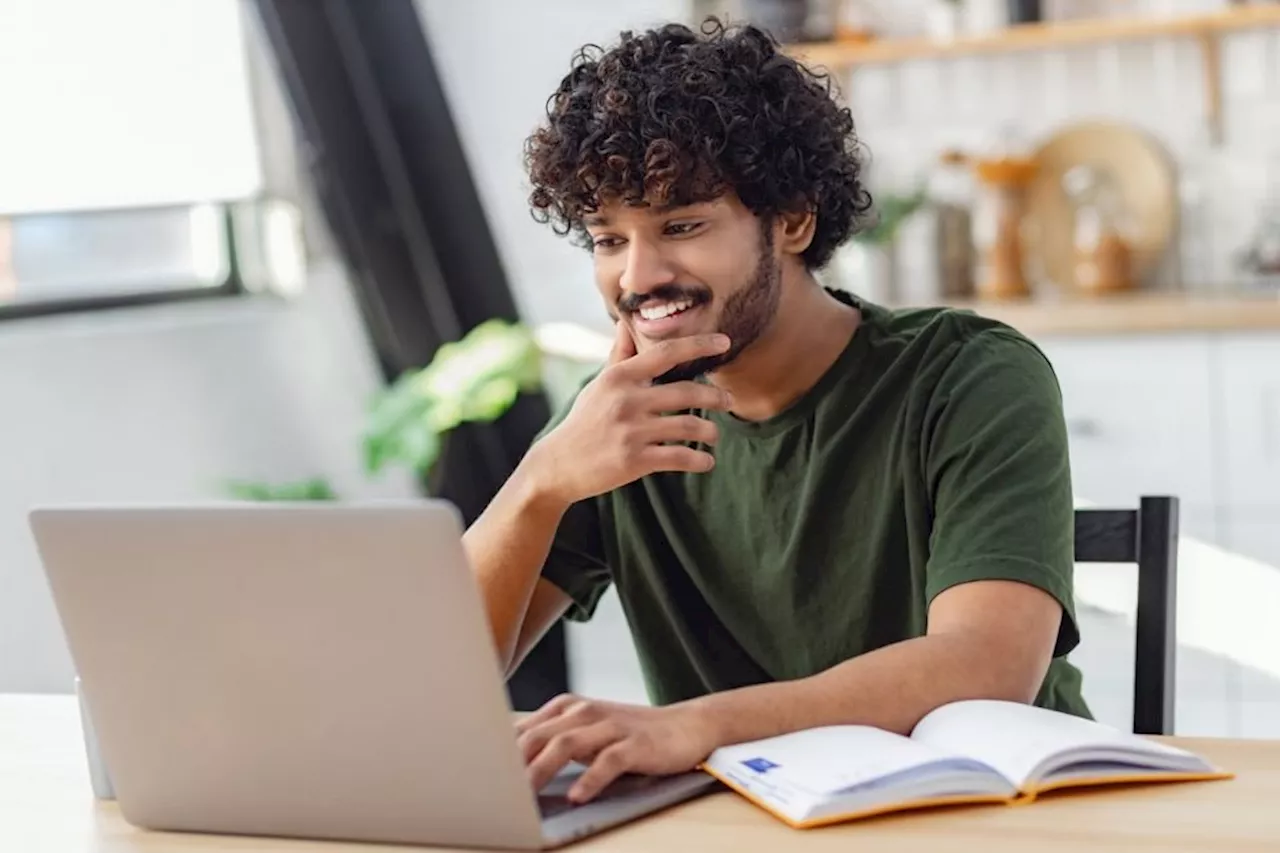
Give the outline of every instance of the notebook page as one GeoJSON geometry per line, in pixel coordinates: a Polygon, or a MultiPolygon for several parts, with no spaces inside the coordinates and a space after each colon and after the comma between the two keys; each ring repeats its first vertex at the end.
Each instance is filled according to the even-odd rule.
{"type": "Polygon", "coordinates": [[[782,736],[719,749],[706,762],[708,768],[724,775],[754,792],[767,792],[790,799],[816,800],[864,784],[916,770],[936,763],[957,760],[961,757],[888,732],[869,727],[840,726],[806,730],[782,736]]]}
{"type": "Polygon", "coordinates": [[[1195,759],[1182,750],[1125,732],[1116,728],[1067,714],[1018,703],[981,700],[956,703],[940,708],[924,718],[912,734],[913,739],[941,750],[951,750],[980,760],[994,768],[1016,785],[1023,786],[1036,768],[1054,755],[1076,749],[1118,749],[1117,757],[1141,753],[1195,759]]]}

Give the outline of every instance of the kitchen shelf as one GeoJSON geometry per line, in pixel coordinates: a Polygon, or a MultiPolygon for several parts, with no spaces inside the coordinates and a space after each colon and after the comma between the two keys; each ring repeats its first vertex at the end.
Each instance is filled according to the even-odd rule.
{"type": "Polygon", "coordinates": [[[1134,291],[1128,293],[1094,296],[1081,295],[1011,300],[960,300],[943,303],[1005,323],[1034,338],[1053,336],[1079,337],[1163,333],[1214,332],[1280,332],[1280,292],[1224,292],[1218,293],[1134,291]]]}
{"type": "Polygon", "coordinates": [[[1223,33],[1280,25],[1280,4],[1269,6],[1253,6],[1217,13],[1188,16],[1117,19],[1096,19],[1017,25],[987,34],[945,40],[926,38],[896,38],[858,42],[829,41],[788,45],[787,52],[809,64],[836,70],[869,65],[891,64],[915,59],[948,58],[970,55],[1027,52],[1085,45],[1175,37],[1215,38],[1223,33]]]}
{"type": "Polygon", "coordinates": [[[813,42],[790,45],[786,51],[807,64],[837,71],[916,60],[1043,51],[1082,46],[1167,38],[1195,38],[1200,44],[1205,85],[1206,117],[1215,143],[1222,138],[1222,111],[1220,37],[1229,32],[1280,26],[1280,4],[1267,6],[1250,6],[1216,13],[1186,16],[1098,19],[1017,25],[987,34],[945,40],[929,38],[895,38],[862,42],[852,41],[813,42]]]}

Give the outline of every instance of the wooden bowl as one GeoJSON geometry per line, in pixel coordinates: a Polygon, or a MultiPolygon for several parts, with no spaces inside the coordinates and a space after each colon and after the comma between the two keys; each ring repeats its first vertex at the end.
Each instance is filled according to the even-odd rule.
{"type": "Polygon", "coordinates": [[[1074,205],[1063,187],[1063,176],[1074,166],[1088,165],[1108,173],[1120,192],[1130,228],[1132,278],[1138,287],[1159,264],[1174,238],[1178,217],[1176,169],[1170,156],[1156,140],[1137,128],[1120,123],[1098,121],[1073,124],[1050,136],[1033,154],[1039,167],[1028,185],[1025,236],[1029,262],[1037,277],[1043,276],[1065,291],[1076,291],[1073,272],[1073,241],[1074,205]]]}

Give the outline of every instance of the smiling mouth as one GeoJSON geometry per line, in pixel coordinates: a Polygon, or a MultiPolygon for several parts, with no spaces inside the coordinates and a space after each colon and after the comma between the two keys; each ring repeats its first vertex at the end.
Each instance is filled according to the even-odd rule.
{"type": "Polygon", "coordinates": [[[684,299],[675,301],[643,306],[636,312],[640,318],[646,321],[656,321],[678,315],[694,307],[697,303],[691,299],[684,299]]]}

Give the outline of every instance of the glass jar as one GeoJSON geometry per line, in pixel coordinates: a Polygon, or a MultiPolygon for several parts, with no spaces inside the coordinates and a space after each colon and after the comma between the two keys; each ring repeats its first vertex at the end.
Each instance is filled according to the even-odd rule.
{"type": "Polygon", "coordinates": [[[1080,165],[1062,175],[1062,188],[1073,204],[1073,222],[1071,226],[1071,275],[1075,288],[1086,293],[1101,293],[1126,290],[1133,286],[1133,241],[1119,188],[1106,170],[1080,165]]]}
{"type": "Polygon", "coordinates": [[[1072,278],[1075,288],[1085,293],[1100,293],[1127,290],[1133,286],[1131,229],[1118,186],[1107,171],[1092,166],[1080,165],[1068,170],[1062,178],[1063,188],[1073,205],[1072,278]]]}
{"type": "Polygon", "coordinates": [[[938,295],[946,299],[965,299],[974,296],[973,190],[971,176],[965,156],[958,151],[950,150],[944,152],[930,188],[934,218],[934,250],[938,295]]]}
{"type": "Polygon", "coordinates": [[[1243,282],[1246,288],[1280,293],[1280,202],[1273,201],[1263,207],[1249,243],[1238,256],[1237,265],[1243,276],[1243,282]]]}
{"type": "Polygon", "coordinates": [[[1006,154],[1002,156],[975,160],[975,169],[979,190],[975,207],[973,225],[978,268],[975,285],[978,296],[989,299],[1016,299],[1030,295],[1025,263],[1024,228],[1027,188],[1036,171],[1035,159],[1015,154],[1006,154]]]}
{"type": "Polygon", "coordinates": [[[1236,272],[1242,277],[1242,283],[1246,288],[1280,293],[1280,154],[1271,158],[1264,168],[1265,191],[1257,215],[1246,244],[1235,253],[1236,272]]]}

